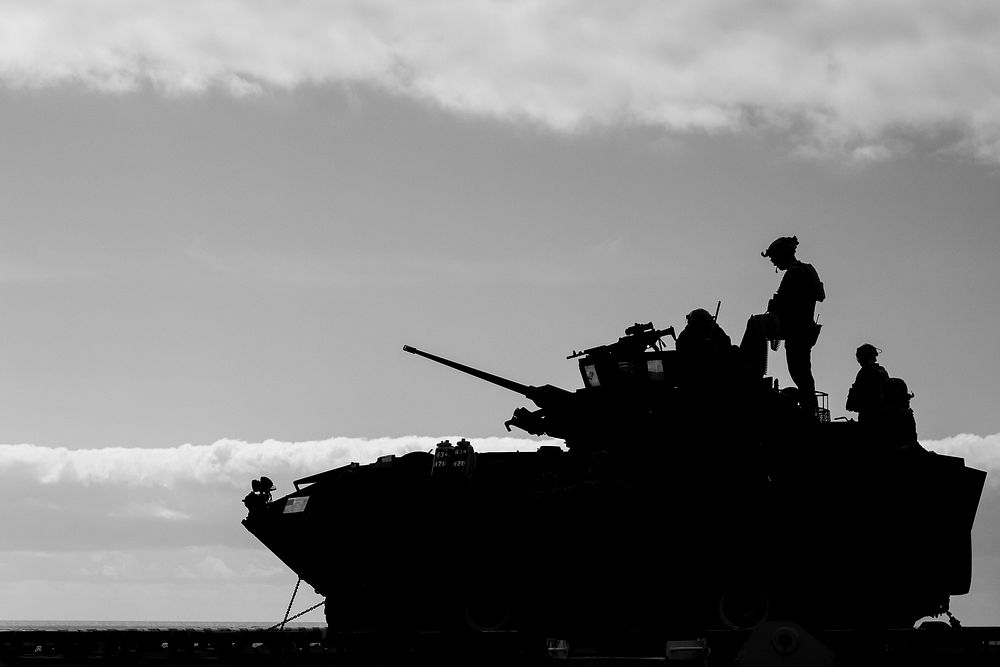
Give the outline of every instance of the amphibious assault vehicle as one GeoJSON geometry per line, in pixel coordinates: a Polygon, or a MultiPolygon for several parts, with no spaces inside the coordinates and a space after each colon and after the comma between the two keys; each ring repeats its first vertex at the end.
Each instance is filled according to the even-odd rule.
{"type": "Polygon", "coordinates": [[[659,330],[649,323],[630,326],[619,341],[575,352],[584,386],[574,392],[548,385],[529,386],[409,347],[404,350],[525,396],[537,409],[518,408],[506,425],[564,442],[516,452],[476,451],[475,441],[441,442],[435,449],[347,465],[296,480],[294,492],[273,501],[269,479],[254,480],[244,526],[326,600],[326,618],[333,633],[536,631],[555,637],[589,633],[654,631],[679,636],[708,629],[749,629],[770,617],[823,629],[911,627],[920,618],[947,612],[950,596],[968,593],[972,579],[971,532],[986,474],[953,457],[892,447],[875,432],[851,421],[830,421],[828,410],[808,413],[770,378],[748,371],[735,346],[696,346],[688,350],[664,349],[673,329],[659,330]]]}

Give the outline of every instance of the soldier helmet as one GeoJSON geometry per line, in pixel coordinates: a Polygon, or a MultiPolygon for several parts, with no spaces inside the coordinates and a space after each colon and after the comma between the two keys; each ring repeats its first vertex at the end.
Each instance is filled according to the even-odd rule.
{"type": "Polygon", "coordinates": [[[762,257],[771,257],[793,255],[799,242],[796,236],[789,237],[781,237],[772,242],[761,254],[762,257]]]}
{"type": "Polygon", "coordinates": [[[706,323],[714,320],[713,316],[706,310],[701,308],[699,308],[692,311],[686,315],[686,320],[690,323],[706,323]]]}
{"type": "Polygon", "coordinates": [[[856,351],[856,356],[860,359],[865,358],[876,359],[881,350],[868,343],[865,343],[858,347],[856,351]]]}
{"type": "Polygon", "coordinates": [[[900,378],[888,378],[882,385],[882,392],[883,400],[887,402],[899,401],[912,399],[915,395],[909,392],[906,384],[904,380],[900,378]]]}
{"type": "Polygon", "coordinates": [[[258,480],[251,480],[251,486],[253,491],[261,493],[268,493],[275,490],[275,487],[272,481],[267,476],[263,476],[258,480]]]}

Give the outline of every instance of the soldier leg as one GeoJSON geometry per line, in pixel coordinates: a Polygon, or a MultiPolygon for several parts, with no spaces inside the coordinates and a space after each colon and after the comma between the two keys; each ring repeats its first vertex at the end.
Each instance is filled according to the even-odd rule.
{"type": "Polygon", "coordinates": [[[785,341],[787,363],[789,374],[800,391],[801,397],[801,403],[811,414],[815,414],[818,405],[815,393],[815,383],[811,368],[811,346],[795,339],[790,339],[785,341]]]}

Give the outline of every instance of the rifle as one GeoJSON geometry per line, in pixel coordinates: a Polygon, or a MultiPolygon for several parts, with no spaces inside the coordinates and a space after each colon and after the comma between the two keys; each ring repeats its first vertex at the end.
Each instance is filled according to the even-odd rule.
{"type": "Polygon", "coordinates": [[[648,348],[662,349],[662,343],[661,338],[670,335],[676,342],[676,335],[673,326],[660,330],[655,329],[651,321],[643,324],[637,323],[625,329],[625,335],[614,343],[598,346],[580,351],[574,351],[566,359],[570,359],[591,355],[614,355],[622,354],[627,355],[645,352],[648,348]]]}

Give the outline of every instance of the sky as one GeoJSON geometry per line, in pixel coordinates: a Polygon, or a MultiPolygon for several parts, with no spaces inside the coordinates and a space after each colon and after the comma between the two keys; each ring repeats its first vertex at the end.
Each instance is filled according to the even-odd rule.
{"type": "MultiPolygon", "coordinates": [[[[0,549],[0,619],[278,621],[296,578],[239,525],[249,480],[267,473],[285,494],[294,479],[352,460],[366,463],[381,453],[428,449],[442,437],[467,437],[482,449],[534,449],[537,441],[509,439],[503,425],[520,398],[400,351],[406,343],[531,385],[582,386],[571,351],[615,340],[634,321],[681,328],[687,311],[721,303],[719,323],[737,341],[750,314],[762,311],[781,278],[759,253],[777,236],[797,235],[800,258],[815,266],[827,289],[813,371],[835,417],[842,416],[858,344],[874,343],[888,372],[907,380],[923,444],[991,472],[974,533],[976,581],[952,606],[965,625],[1000,625],[1000,495],[995,477],[1000,457],[1000,356],[994,353],[1000,271],[1000,8],[989,2],[477,2],[91,0],[77,2],[0,0],[0,494],[6,507],[0,549]]],[[[771,354],[771,375],[789,385],[781,354],[771,354]]]]}

